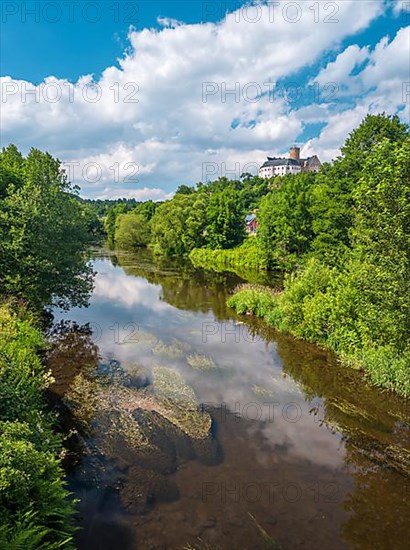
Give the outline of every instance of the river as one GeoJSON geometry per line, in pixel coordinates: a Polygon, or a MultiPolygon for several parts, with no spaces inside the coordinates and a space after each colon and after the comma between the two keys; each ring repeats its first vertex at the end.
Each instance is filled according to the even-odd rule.
{"type": "Polygon", "coordinates": [[[241,280],[233,274],[220,274],[196,270],[188,264],[155,263],[146,250],[135,254],[99,251],[94,256],[95,286],[88,308],[74,308],[67,313],[56,310],[49,364],[55,380],[50,393],[60,410],[63,428],[69,432],[65,462],[70,490],[79,501],[77,544],[79,549],[266,549],[408,549],[410,529],[408,499],[410,492],[409,472],[410,438],[408,403],[396,396],[368,386],[361,373],[342,367],[330,353],[271,330],[253,318],[238,316],[226,306],[226,297],[241,280]]]}

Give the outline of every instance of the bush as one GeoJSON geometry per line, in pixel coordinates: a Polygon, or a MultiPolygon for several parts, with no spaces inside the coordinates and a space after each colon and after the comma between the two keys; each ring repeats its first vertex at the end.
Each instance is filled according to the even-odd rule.
{"type": "Polygon", "coordinates": [[[32,548],[54,548],[71,546],[72,527],[70,521],[73,511],[73,505],[68,499],[68,493],[64,487],[63,474],[58,457],[62,450],[61,439],[53,433],[53,415],[46,409],[43,393],[48,384],[49,378],[42,366],[37,353],[45,344],[40,332],[33,326],[34,320],[22,311],[14,312],[11,304],[0,306],[0,519],[0,548],[27,547],[37,542],[32,548]]]}
{"type": "Polygon", "coordinates": [[[259,317],[266,318],[276,306],[277,294],[273,290],[257,285],[243,285],[238,288],[235,294],[228,299],[227,305],[235,310],[240,314],[253,314],[259,317]]]}
{"type": "Polygon", "coordinates": [[[410,399],[410,349],[408,349],[401,354],[389,347],[381,347],[383,348],[365,350],[363,353],[362,361],[372,383],[378,386],[395,391],[404,396],[410,399]]]}
{"type": "Polygon", "coordinates": [[[261,251],[260,244],[257,237],[249,237],[238,247],[231,249],[218,249],[196,248],[191,251],[189,258],[195,267],[200,267],[219,270],[245,269],[254,270],[267,270],[267,262],[265,254],[261,251]]]}

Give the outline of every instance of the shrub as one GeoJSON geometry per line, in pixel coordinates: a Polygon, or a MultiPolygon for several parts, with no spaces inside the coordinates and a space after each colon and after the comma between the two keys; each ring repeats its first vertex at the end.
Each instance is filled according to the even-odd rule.
{"type": "Polygon", "coordinates": [[[73,531],[70,520],[73,512],[73,504],[68,499],[68,493],[64,487],[63,474],[58,457],[62,449],[61,440],[53,431],[54,416],[46,409],[43,392],[48,383],[48,376],[44,371],[37,353],[45,344],[40,332],[33,325],[33,319],[20,310],[20,316],[13,312],[11,304],[0,306],[0,519],[0,547],[7,548],[39,548],[57,548],[71,546],[71,535],[73,531]]]}
{"type": "Polygon", "coordinates": [[[265,255],[261,249],[257,237],[249,237],[240,246],[230,249],[218,249],[196,248],[191,251],[189,257],[194,266],[218,270],[233,270],[237,269],[260,270],[267,270],[267,260],[265,255]]]}

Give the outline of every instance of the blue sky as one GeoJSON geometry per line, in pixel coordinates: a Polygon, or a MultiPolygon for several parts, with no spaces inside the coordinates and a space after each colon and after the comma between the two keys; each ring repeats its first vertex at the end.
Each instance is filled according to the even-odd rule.
{"type": "Polygon", "coordinates": [[[104,0],[99,2],[74,0],[41,1],[35,0],[19,2],[5,0],[2,4],[2,22],[0,68],[1,74],[29,80],[37,84],[50,75],[75,81],[83,74],[93,73],[97,76],[107,67],[113,64],[127,46],[127,34],[131,25],[138,30],[145,28],[161,28],[157,18],[170,18],[190,23],[199,23],[203,21],[216,21],[222,18],[227,10],[237,8],[240,3],[236,1],[213,2],[204,2],[197,0],[174,1],[169,0],[153,1],[104,0]]]}
{"type": "Polygon", "coordinates": [[[303,154],[317,154],[324,161],[335,157],[346,136],[368,112],[397,113],[409,123],[409,101],[405,92],[410,81],[410,2],[374,0],[263,2],[242,4],[238,2],[109,1],[91,2],[77,0],[9,2],[4,0],[1,5],[1,146],[13,141],[25,152],[32,146],[47,150],[64,161],[72,180],[79,185],[83,196],[113,198],[119,196],[160,199],[169,197],[179,183],[193,183],[228,173],[234,175],[262,163],[266,155],[284,154],[292,143],[301,144],[303,154]]]}

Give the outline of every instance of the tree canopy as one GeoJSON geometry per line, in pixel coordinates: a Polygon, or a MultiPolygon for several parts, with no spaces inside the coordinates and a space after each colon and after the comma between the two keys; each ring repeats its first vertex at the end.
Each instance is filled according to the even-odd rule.
{"type": "Polygon", "coordinates": [[[2,197],[0,201],[0,293],[5,296],[10,295],[24,299],[35,307],[56,304],[65,307],[84,304],[92,287],[92,270],[85,260],[84,253],[91,240],[91,236],[88,230],[87,216],[76,196],[76,191],[68,181],[59,161],[48,154],[32,148],[25,159],[13,144],[0,152],[0,186],[2,197]]]}

